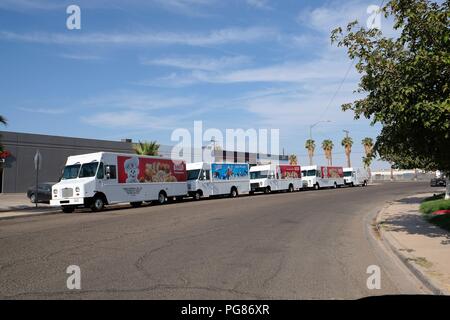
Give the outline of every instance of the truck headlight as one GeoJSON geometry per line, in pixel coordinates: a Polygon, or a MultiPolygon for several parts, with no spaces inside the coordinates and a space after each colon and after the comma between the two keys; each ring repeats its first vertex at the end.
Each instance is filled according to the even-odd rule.
{"type": "Polygon", "coordinates": [[[54,195],[57,195],[58,191],[57,189],[54,189],[53,192],[54,195]]]}
{"type": "Polygon", "coordinates": [[[80,188],[78,187],[76,187],[75,190],[77,193],[80,192],[80,188]]]}

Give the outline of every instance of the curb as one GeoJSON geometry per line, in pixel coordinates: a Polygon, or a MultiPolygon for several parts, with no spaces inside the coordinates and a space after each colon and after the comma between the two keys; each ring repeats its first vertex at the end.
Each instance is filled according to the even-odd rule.
{"type": "Polygon", "coordinates": [[[374,226],[377,230],[380,237],[380,242],[386,244],[385,246],[393,253],[423,285],[435,295],[447,295],[446,291],[441,288],[436,282],[426,275],[417,267],[411,262],[409,257],[408,257],[397,249],[394,244],[394,238],[386,231],[379,227],[379,219],[380,215],[390,207],[393,203],[390,203],[380,210],[379,210],[375,217],[375,224],[374,226]]]}

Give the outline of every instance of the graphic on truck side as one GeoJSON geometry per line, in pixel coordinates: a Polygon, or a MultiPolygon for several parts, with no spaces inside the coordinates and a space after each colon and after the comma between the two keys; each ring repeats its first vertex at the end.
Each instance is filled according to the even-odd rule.
{"type": "Polygon", "coordinates": [[[301,170],[300,166],[290,165],[282,165],[278,168],[280,168],[281,175],[281,179],[285,179],[294,178],[294,179],[301,178],[301,170]]]}
{"type": "Polygon", "coordinates": [[[248,177],[248,164],[212,164],[211,166],[212,176],[212,180],[234,180],[246,178],[248,177]]]}
{"type": "Polygon", "coordinates": [[[167,159],[145,158],[134,156],[117,156],[118,174],[118,183],[140,183],[163,182],[181,182],[186,181],[186,174],[185,163],[181,161],[176,161],[167,159]]]}
{"type": "Polygon", "coordinates": [[[342,167],[321,167],[322,178],[343,178],[344,175],[342,167]]]}

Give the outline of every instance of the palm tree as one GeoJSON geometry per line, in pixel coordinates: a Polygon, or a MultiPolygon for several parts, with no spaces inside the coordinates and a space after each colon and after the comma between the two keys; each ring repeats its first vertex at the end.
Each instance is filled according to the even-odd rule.
{"type": "Polygon", "coordinates": [[[134,146],[134,151],[135,149],[136,154],[140,155],[157,156],[159,153],[159,149],[160,145],[155,141],[145,142],[138,141],[140,142],[134,146]]]}
{"type": "Polygon", "coordinates": [[[350,158],[353,141],[351,137],[347,136],[342,140],[341,145],[345,148],[345,152],[347,159],[347,167],[351,167],[351,160],[350,158]]]}
{"type": "Polygon", "coordinates": [[[308,152],[310,163],[311,166],[313,163],[313,159],[315,148],[315,141],[311,139],[307,139],[309,140],[306,140],[305,147],[308,151],[308,152]]]}
{"type": "Polygon", "coordinates": [[[290,165],[296,165],[298,164],[297,157],[295,154],[291,154],[289,157],[289,161],[290,165]]]}
{"type": "Polygon", "coordinates": [[[369,137],[365,137],[361,142],[364,147],[366,156],[368,156],[372,153],[373,145],[373,139],[369,137]]]}
{"type": "Polygon", "coordinates": [[[361,142],[364,148],[365,152],[365,157],[363,157],[363,161],[364,165],[367,169],[369,177],[370,180],[371,178],[371,171],[370,167],[372,160],[372,153],[374,142],[373,144],[373,139],[369,137],[365,137],[361,142]]]}
{"type": "Polygon", "coordinates": [[[322,142],[322,149],[324,150],[325,156],[327,160],[328,165],[332,166],[332,150],[334,146],[333,142],[331,140],[327,139],[322,142]]]}

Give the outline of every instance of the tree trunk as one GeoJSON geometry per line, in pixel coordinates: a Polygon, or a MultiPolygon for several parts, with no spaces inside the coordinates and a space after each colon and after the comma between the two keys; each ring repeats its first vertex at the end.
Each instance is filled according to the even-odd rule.
{"type": "Polygon", "coordinates": [[[449,200],[450,198],[450,173],[447,173],[446,178],[446,185],[445,200],[449,200]]]}

